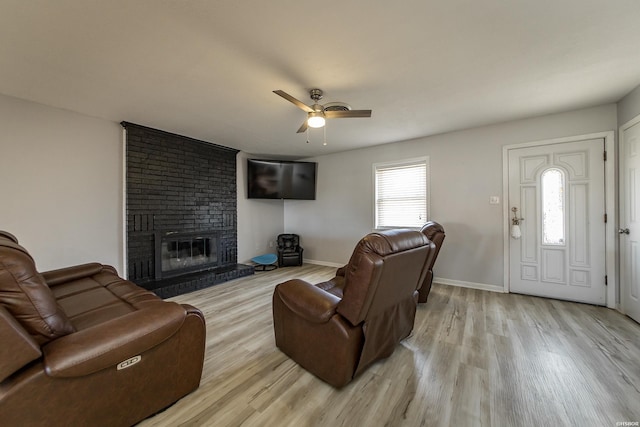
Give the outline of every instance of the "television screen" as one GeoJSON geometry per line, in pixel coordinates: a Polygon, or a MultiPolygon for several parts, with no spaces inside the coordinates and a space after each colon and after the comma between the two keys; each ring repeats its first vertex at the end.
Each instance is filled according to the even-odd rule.
{"type": "Polygon", "coordinates": [[[303,162],[268,160],[248,159],[248,198],[315,200],[316,174],[316,163],[310,162],[303,162]]]}

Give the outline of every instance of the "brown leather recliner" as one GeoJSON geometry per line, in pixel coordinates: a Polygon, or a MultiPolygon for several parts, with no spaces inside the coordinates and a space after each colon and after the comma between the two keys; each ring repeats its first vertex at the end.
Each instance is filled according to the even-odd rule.
{"type": "Polygon", "coordinates": [[[302,280],[294,279],[277,285],[273,295],[273,314],[276,345],[286,354],[308,371],[335,387],[342,387],[377,360],[390,356],[399,342],[410,334],[413,328],[418,296],[417,290],[424,280],[429,256],[435,247],[420,231],[404,230],[389,230],[367,235],[357,245],[347,266],[340,270],[345,274],[316,286],[302,280]]]}
{"type": "Polygon", "coordinates": [[[433,267],[442,245],[445,235],[445,231],[442,225],[434,221],[429,221],[422,226],[421,231],[431,241],[435,244],[435,249],[432,254],[428,264],[427,274],[426,275],[422,285],[419,290],[419,303],[426,303],[430,292],[434,276],[433,271],[433,267]]]}
{"type": "Polygon", "coordinates": [[[9,232],[0,232],[0,423],[4,426],[43,425],[52,426],[129,426],[167,407],[199,386],[204,359],[205,325],[202,313],[194,307],[163,301],[154,294],[120,278],[112,267],[96,263],[86,264],[38,274],[32,257],[9,232]]]}

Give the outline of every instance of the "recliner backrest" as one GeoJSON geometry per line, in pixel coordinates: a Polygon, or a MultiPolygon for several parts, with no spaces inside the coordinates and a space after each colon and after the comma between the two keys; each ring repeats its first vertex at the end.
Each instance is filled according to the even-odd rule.
{"type": "Polygon", "coordinates": [[[36,269],[34,261],[26,249],[19,245],[15,239],[5,233],[0,233],[0,303],[21,325],[33,338],[40,345],[75,331],[69,319],[57,303],[50,289],[42,276],[36,269]]]}
{"type": "Polygon", "coordinates": [[[299,246],[299,236],[296,234],[280,234],[277,239],[277,243],[279,248],[287,248],[294,249],[299,246]]]}
{"type": "Polygon", "coordinates": [[[436,222],[430,221],[425,224],[421,229],[421,231],[427,238],[433,242],[435,247],[427,261],[427,269],[425,277],[419,290],[419,302],[423,303],[427,302],[431,288],[433,279],[433,267],[445,237],[444,228],[436,222]]]}
{"type": "Polygon", "coordinates": [[[426,235],[428,239],[432,241],[435,245],[435,250],[430,260],[428,267],[428,269],[432,269],[439,252],[442,246],[443,241],[445,237],[445,231],[442,225],[434,221],[430,221],[425,223],[421,229],[421,232],[426,235]]]}
{"type": "Polygon", "coordinates": [[[17,244],[18,243],[18,239],[12,234],[6,231],[0,230],[0,237],[4,238],[17,244]]]}
{"type": "Polygon", "coordinates": [[[367,235],[358,243],[346,268],[343,297],[336,310],[355,326],[367,318],[377,315],[400,301],[409,297],[419,288],[426,272],[425,263],[432,246],[426,236],[418,231],[408,230],[387,230],[367,235]]]}

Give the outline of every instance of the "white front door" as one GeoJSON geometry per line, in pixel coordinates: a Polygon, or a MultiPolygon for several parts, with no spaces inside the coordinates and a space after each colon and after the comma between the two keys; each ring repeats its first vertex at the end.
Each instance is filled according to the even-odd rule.
{"type": "Polygon", "coordinates": [[[621,130],[621,175],[620,179],[621,187],[621,202],[622,206],[620,222],[620,254],[621,276],[621,303],[623,312],[640,323],[640,176],[640,117],[636,122],[621,130]]]}
{"type": "Polygon", "coordinates": [[[581,141],[542,145],[508,150],[509,179],[508,184],[510,219],[513,235],[509,239],[509,268],[510,292],[603,305],[606,301],[605,236],[604,138],[581,141]],[[520,218],[518,226],[521,236],[513,228],[513,207],[517,209],[515,217],[520,218]]]}

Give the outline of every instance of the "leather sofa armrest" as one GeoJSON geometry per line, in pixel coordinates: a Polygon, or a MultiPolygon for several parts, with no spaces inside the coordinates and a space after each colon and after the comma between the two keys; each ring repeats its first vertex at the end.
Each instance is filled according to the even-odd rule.
{"type": "Polygon", "coordinates": [[[0,304],[0,382],[4,381],[9,376],[30,362],[38,358],[42,355],[39,345],[35,341],[13,316],[0,304]]]}
{"type": "Polygon", "coordinates": [[[45,281],[49,287],[86,277],[88,277],[100,273],[104,267],[109,267],[98,263],[88,263],[85,264],[53,270],[41,273],[45,281]]]}
{"type": "Polygon", "coordinates": [[[275,291],[285,305],[293,312],[299,316],[313,323],[326,323],[336,312],[336,308],[341,299],[305,281],[298,279],[292,279],[277,286],[275,291]]]}
{"type": "Polygon", "coordinates": [[[204,316],[200,309],[197,308],[189,304],[183,303],[184,304],[180,304],[185,310],[187,315],[194,315],[201,318],[204,323],[204,316]]]}
{"type": "Polygon", "coordinates": [[[181,305],[171,302],[159,303],[92,327],[71,334],[54,340],[43,347],[45,372],[51,377],[75,377],[88,375],[107,368],[114,368],[119,363],[134,356],[139,355],[165,341],[177,332],[184,322],[186,311],[181,305]]]}

